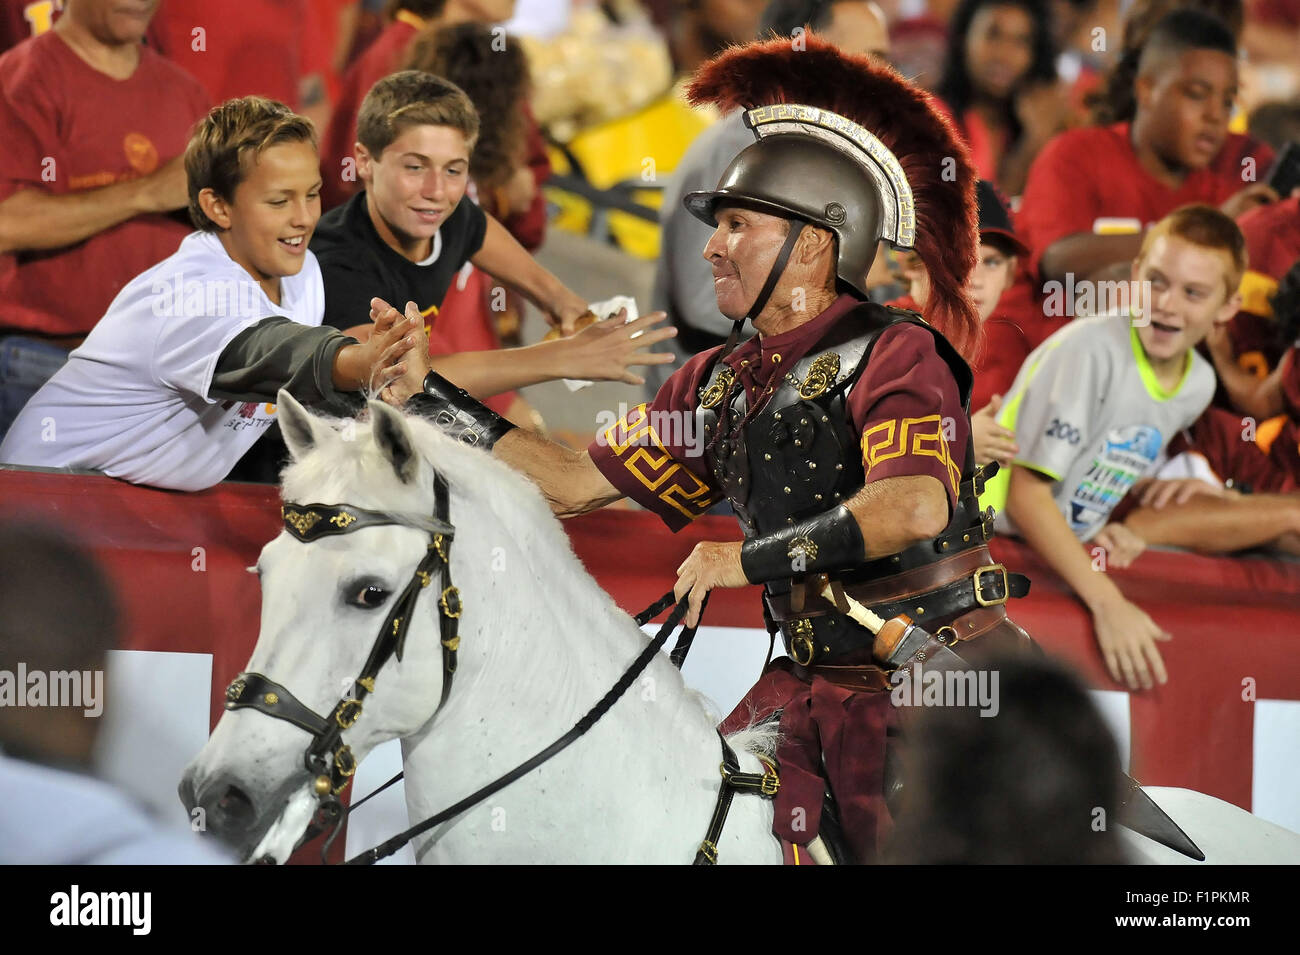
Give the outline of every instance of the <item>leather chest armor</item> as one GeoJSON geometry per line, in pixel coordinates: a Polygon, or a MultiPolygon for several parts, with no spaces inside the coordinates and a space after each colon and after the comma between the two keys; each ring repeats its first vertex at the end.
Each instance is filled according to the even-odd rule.
{"type": "MultiPolygon", "coordinates": [[[[821,341],[779,378],[774,376],[756,411],[751,408],[742,383],[728,366],[719,360],[704,378],[696,411],[697,423],[706,441],[706,462],[716,485],[724,492],[748,538],[760,537],[837,507],[861,489],[865,481],[861,443],[846,411],[846,396],[865,371],[880,333],[899,321],[917,325],[934,333],[937,351],[951,369],[964,411],[968,407],[972,378],[969,367],[944,338],[915,313],[864,302],[835,323],[821,341]]],[[[900,553],[868,561],[833,575],[846,585],[874,581],[943,560],[963,550],[983,546],[991,532],[991,514],[981,514],[977,500],[981,482],[974,466],[972,442],[968,440],[957,505],[947,529],[937,538],[913,544],[900,553]]],[[[812,618],[787,620],[782,625],[788,648],[793,635],[813,636],[833,657],[852,644],[870,647],[871,635],[841,613],[823,613],[812,618]]],[[[794,578],[765,583],[769,611],[779,602],[788,607],[794,578]]],[[[983,597],[997,593],[997,583],[985,577],[983,597]]]]}

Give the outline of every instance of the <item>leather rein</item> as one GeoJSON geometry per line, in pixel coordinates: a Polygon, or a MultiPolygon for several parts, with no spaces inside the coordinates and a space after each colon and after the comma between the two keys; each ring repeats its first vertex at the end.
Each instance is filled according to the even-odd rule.
{"type": "MultiPolygon", "coordinates": [[[[455,531],[449,516],[449,489],[444,479],[435,473],[433,517],[367,510],[348,505],[284,504],[281,514],[285,529],[304,544],[374,526],[406,526],[430,533],[428,549],[379,631],[350,695],[342,696],[326,718],[299,701],[283,685],[258,672],[240,673],[226,689],[225,709],[250,708],[297,726],[312,736],[302,758],[319,804],[315,819],[298,844],[303,845],[327,829],[332,830],[321,852],[323,861],[349,812],[402,778],[402,772],[346,810],[338,798],[356,773],[357,763],[341,734],[361,718],[365,696],[374,692],[376,676],[391,657],[402,658],[406,635],[419,597],[440,570],[443,586],[438,603],[444,678],[441,698],[434,717],[447,702],[456,669],[459,644],[458,622],[462,612],[460,596],[451,579],[450,550],[455,531]]],[[[654,637],[611,688],[565,735],[514,769],[437,814],[347,861],[348,865],[369,865],[386,858],[429,829],[448,821],[536,768],[580,738],[612,707],[665,644],[687,612],[688,596],[675,602],[672,590],[634,618],[640,627],[671,606],[675,608],[654,637]]],[[[780,786],[774,770],[759,775],[739,773],[735,753],[719,733],[723,751],[722,784],[712,821],[694,864],[713,864],[717,858],[717,843],[734,791],[754,791],[771,798],[780,786]]],[[[684,627],[670,657],[680,669],[698,627],[684,627]]]]}

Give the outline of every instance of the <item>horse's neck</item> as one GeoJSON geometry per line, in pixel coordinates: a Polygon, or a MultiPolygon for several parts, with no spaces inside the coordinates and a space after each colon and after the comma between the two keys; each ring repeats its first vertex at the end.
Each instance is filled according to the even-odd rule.
{"type": "MultiPolygon", "coordinates": [[[[512,572],[467,577],[461,647],[468,663],[456,677],[445,709],[406,745],[408,804],[413,822],[430,815],[511,770],[564,735],[611,688],[645,646],[644,636],[581,569],[566,545],[565,554],[521,551],[505,562],[512,572]]],[[[698,846],[718,792],[720,747],[710,714],[661,652],[590,732],[553,759],[437,832],[437,861],[517,861],[534,857],[542,844],[545,861],[590,860],[596,856],[633,861],[688,861],[698,846]]],[[[761,815],[761,806],[745,806],[739,816],[761,815]]]]}

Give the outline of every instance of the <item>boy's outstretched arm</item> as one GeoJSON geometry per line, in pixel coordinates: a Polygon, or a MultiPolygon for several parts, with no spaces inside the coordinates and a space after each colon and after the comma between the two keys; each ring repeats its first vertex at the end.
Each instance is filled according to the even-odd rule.
{"type": "Polygon", "coordinates": [[[1134,690],[1152,688],[1153,680],[1164,685],[1169,677],[1155,641],[1172,639],[1141,608],[1126,599],[1115,584],[1101,572],[1097,572],[1058,508],[1052,493],[1051,478],[1026,467],[1013,465],[1006,506],[1008,514],[1024,538],[1068,584],[1092,614],[1094,631],[1111,678],[1134,690]]]}
{"type": "MultiPolygon", "coordinates": [[[[405,338],[389,346],[377,362],[374,371],[383,399],[391,405],[465,425],[477,445],[490,449],[490,453],[536,483],[554,514],[562,518],[579,515],[597,509],[624,496],[598,469],[587,451],[575,451],[521,428],[517,428],[484,408],[471,396],[443,378],[438,399],[425,394],[426,377],[433,371],[421,329],[415,328],[416,345],[408,345],[405,338]],[[425,406],[408,405],[412,398],[425,402],[425,406]]],[[[390,308],[378,321],[395,322],[396,311],[390,308]]]]}
{"type": "Polygon", "coordinates": [[[486,231],[481,248],[471,259],[474,265],[498,280],[515,287],[547,315],[550,323],[561,328],[566,336],[574,331],[576,320],[589,310],[586,301],[569,289],[555,276],[538,263],[494,217],[488,214],[486,231]]]}
{"type": "Polygon", "coordinates": [[[338,392],[357,392],[372,387],[378,391],[378,382],[372,383],[369,378],[379,357],[388,347],[405,342],[408,348],[416,341],[419,321],[412,322],[393,313],[376,323],[373,335],[363,344],[328,326],[311,327],[283,317],[269,317],[243,330],[220,351],[208,391],[208,398],[275,402],[278,391],[283,388],[305,404],[331,403],[338,399],[338,392]]]}

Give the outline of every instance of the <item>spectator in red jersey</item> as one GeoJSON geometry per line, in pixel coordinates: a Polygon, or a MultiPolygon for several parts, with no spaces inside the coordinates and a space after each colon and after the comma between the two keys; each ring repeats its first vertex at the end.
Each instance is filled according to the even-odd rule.
{"type": "Polygon", "coordinates": [[[1064,87],[1056,80],[1056,52],[1044,0],[963,0],[956,10],[950,26],[946,73],[936,92],[945,103],[971,149],[972,159],[981,178],[994,182],[1005,194],[1019,195],[1032,160],[1051,137],[1064,128],[1067,109],[1064,87]]]}
{"type": "MultiPolygon", "coordinates": [[[[1136,109],[1135,86],[1142,49],[1156,24],[1168,14],[1178,9],[1193,9],[1218,17],[1230,29],[1239,46],[1243,27],[1243,9],[1241,0],[1136,0],[1125,16],[1121,52],[1116,65],[1105,78],[1100,89],[1087,100],[1095,125],[1106,125],[1132,121],[1136,109]]],[[[1242,159],[1251,158],[1260,177],[1273,161],[1274,150],[1256,136],[1229,132],[1212,167],[1224,177],[1239,180],[1242,176],[1242,159]]]]}
{"type": "Polygon", "coordinates": [[[1236,44],[1231,32],[1221,20],[1196,10],[1179,10],[1161,19],[1142,48],[1135,85],[1136,108],[1132,122],[1068,131],[1052,140],[1031,167],[1018,219],[1024,236],[1037,258],[1037,269],[1046,280],[1064,280],[1069,275],[1085,278],[1123,279],[1138,252],[1147,226],[1182,205],[1208,202],[1234,218],[1255,205],[1278,198],[1267,185],[1223,176],[1210,167],[1224,146],[1237,86],[1236,44]]]}
{"type": "Polygon", "coordinates": [[[181,159],[192,125],[207,112],[208,100],[201,86],[180,68],[141,44],[157,1],[143,0],[128,6],[117,0],[67,0],[65,12],[49,32],[23,42],[0,57],[0,128],[6,133],[0,155],[0,435],[35,391],[65,362],[68,350],[81,342],[126,282],[176,251],[189,229],[183,217],[165,214],[188,206],[186,175],[181,159]]]}
{"type": "Polygon", "coordinates": [[[0,54],[26,39],[41,35],[49,30],[63,9],[63,0],[0,0],[0,54]]]}
{"type": "Polygon", "coordinates": [[[238,3],[214,3],[209,0],[167,0],[160,7],[148,35],[159,51],[195,76],[203,85],[214,103],[256,94],[280,102],[322,123],[328,115],[323,76],[329,69],[329,53],[307,39],[315,34],[322,11],[315,0],[242,0],[238,3]]]}

